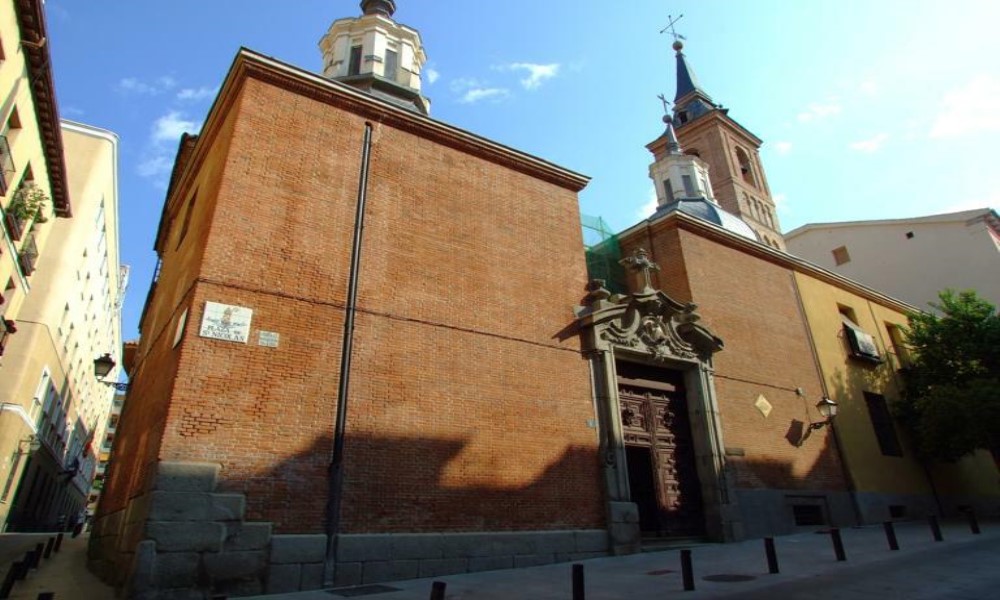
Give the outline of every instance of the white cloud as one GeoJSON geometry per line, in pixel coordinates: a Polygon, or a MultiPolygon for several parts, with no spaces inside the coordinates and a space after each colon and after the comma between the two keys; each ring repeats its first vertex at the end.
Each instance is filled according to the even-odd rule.
{"type": "Polygon", "coordinates": [[[771,196],[776,208],[782,210],[787,209],[787,198],[786,194],[782,193],[777,193],[771,196]]]}
{"type": "Polygon", "coordinates": [[[942,108],[938,113],[928,136],[934,139],[960,136],[972,133],[1000,132],[1000,111],[997,107],[997,98],[1000,98],[1000,77],[989,75],[980,75],[964,86],[952,90],[945,94],[942,100],[942,108]]]}
{"type": "Polygon", "coordinates": [[[655,189],[654,187],[650,192],[647,201],[637,209],[636,216],[641,219],[649,218],[658,208],[658,200],[655,189]]]}
{"type": "Polygon", "coordinates": [[[428,68],[426,71],[428,84],[433,84],[439,79],[440,75],[439,71],[433,68],[428,68]]]}
{"type": "Polygon", "coordinates": [[[868,96],[874,96],[878,94],[880,90],[880,88],[876,80],[869,78],[862,81],[858,86],[858,91],[862,94],[868,96]]]}
{"type": "Polygon", "coordinates": [[[160,189],[166,188],[168,177],[173,167],[174,157],[181,135],[186,132],[196,132],[201,128],[201,123],[188,119],[181,111],[171,110],[154,121],[151,127],[148,141],[136,169],[137,174],[152,181],[160,189]]]}
{"type": "Polygon", "coordinates": [[[176,95],[176,99],[183,101],[198,101],[213,97],[218,91],[219,87],[206,87],[194,88],[184,88],[178,91],[176,95]]]}
{"type": "Polygon", "coordinates": [[[889,137],[887,133],[879,133],[868,139],[858,141],[849,144],[850,149],[865,153],[873,153],[879,150],[889,137]]]}
{"type": "Polygon", "coordinates": [[[466,91],[459,101],[462,103],[475,103],[484,100],[490,99],[496,101],[502,100],[509,95],[509,91],[504,88],[497,88],[473,88],[466,91]]]}
{"type": "Polygon", "coordinates": [[[832,100],[825,103],[812,103],[802,112],[797,115],[798,122],[808,122],[837,115],[843,110],[841,106],[836,100],[832,100]]]}
{"type": "Polygon", "coordinates": [[[159,95],[175,87],[177,83],[173,77],[167,76],[162,76],[150,81],[143,81],[132,77],[120,79],[116,86],[116,90],[120,93],[124,94],[147,95],[159,95]]]}
{"type": "Polygon", "coordinates": [[[520,62],[522,63],[513,63],[506,65],[506,69],[518,71],[527,71],[527,76],[520,80],[521,85],[527,90],[537,89],[543,81],[553,78],[558,74],[560,66],[558,63],[542,64],[520,62]]]}
{"type": "Polygon", "coordinates": [[[157,119],[153,125],[150,138],[153,143],[158,145],[166,143],[177,142],[182,134],[186,132],[195,132],[200,128],[200,124],[194,121],[185,119],[183,113],[171,110],[171,111],[157,119]]]}
{"type": "Polygon", "coordinates": [[[787,141],[778,141],[773,144],[773,146],[778,155],[786,155],[792,150],[793,144],[787,141]]]}

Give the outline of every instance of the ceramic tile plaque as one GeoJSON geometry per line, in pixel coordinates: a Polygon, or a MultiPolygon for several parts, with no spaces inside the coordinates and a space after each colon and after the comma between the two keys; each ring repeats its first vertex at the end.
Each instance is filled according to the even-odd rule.
{"type": "Polygon", "coordinates": [[[765,418],[769,415],[773,408],[770,402],[766,398],[762,393],[757,398],[754,405],[757,409],[765,418]]]}
{"type": "Polygon", "coordinates": [[[249,335],[252,314],[252,310],[248,308],[211,302],[206,302],[200,330],[200,336],[210,338],[241,343],[247,343],[249,335]]]}
{"type": "Polygon", "coordinates": [[[278,347],[280,337],[278,333],[268,331],[260,330],[258,334],[258,344],[259,346],[275,348],[278,347]]]}

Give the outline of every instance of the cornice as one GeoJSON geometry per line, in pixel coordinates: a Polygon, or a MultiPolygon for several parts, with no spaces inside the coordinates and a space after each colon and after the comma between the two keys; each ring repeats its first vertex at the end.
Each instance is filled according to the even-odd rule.
{"type": "Polygon", "coordinates": [[[31,93],[47,168],[50,192],[55,214],[60,217],[72,217],[72,210],[68,190],[64,152],[50,56],[48,51],[44,13],[41,0],[14,0],[31,93]]]}
{"type": "Polygon", "coordinates": [[[899,312],[906,313],[922,312],[914,306],[823,268],[804,259],[747,239],[705,221],[680,212],[673,212],[654,221],[645,220],[627,229],[619,234],[619,240],[624,241],[630,237],[645,232],[648,226],[650,233],[678,229],[683,229],[725,246],[787,269],[810,276],[899,312]]]}

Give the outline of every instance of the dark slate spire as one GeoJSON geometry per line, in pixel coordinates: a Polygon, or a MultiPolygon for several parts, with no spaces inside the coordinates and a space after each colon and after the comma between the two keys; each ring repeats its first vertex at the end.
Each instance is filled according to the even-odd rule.
{"type": "Polygon", "coordinates": [[[382,14],[390,18],[392,17],[396,9],[395,0],[363,0],[360,4],[364,15],[378,14],[382,14]]]}
{"type": "Polygon", "coordinates": [[[673,126],[672,119],[668,116],[664,116],[663,120],[666,125],[667,150],[670,155],[683,155],[683,152],[678,140],[673,126]]]}
{"type": "Polygon", "coordinates": [[[675,105],[674,109],[676,116],[675,121],[678,127],[718,107],[709,95],[701,88],[693,71],[688,64],[683,51],[683,43],[677,39],[673,44],[673,48],[676,52],[677,76],[677,87],[674,101],[675,105]]]}

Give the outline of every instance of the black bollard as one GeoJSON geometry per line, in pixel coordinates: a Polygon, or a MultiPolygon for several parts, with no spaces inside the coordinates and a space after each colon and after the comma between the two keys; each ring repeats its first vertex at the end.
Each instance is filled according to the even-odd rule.
{"type": "Polygon", "coordinates": [[[446,582],[440,581],[433,581],[431,591],[430,600],[444,600],[445,598],[446,582]]]}
{"type": "Polygon", "coordinates": [[[928,515],[928,521],[932,531],[934,541],[938,542],[943,541],[943,538],[941,530],[938,519],[935,515],[928,515]]]}
{"type": "Polygon", "coordinates": [[[54,600],[55,596],[55,592],[43,592],[39,593],[36,600],[54,600]]]}
{"type": "Polygon", "coordinates": [[[584,565],[580,564],[572,564],[572,596],[573,600],[585,600],[585,590],[584,565]]]}
{"type": "Polygon", "coordinates": [[[884,528],[890,550],[894,551],[899,550],[899,547],[896,535],[894,529],[894,524],[890,521],[884,521],[884,528]]]}
{"type": "Polygon", "coordinates": [[[691,591],[695,590],[691,550],[685,549],[680,552],[681,558],[683,586],[685,591],[691,591]]]}
{"type": "Polygon", "coordinates": [[[16,564],[20,565],[16,578],[18,580],[24,580],[29,572],[32,559],[31,554],[32,554],[29,550],[25,555],[23,559],[16,564]]]}
{"type": "Polygon", "coordinates": [[[766,537],[764,540],[765,549],[769,572],[771,574],[776,574],[780,572],[777,557],[774,541],[774,539],[770,537],[766,537]]]}
{"type": "Polygon", "coordinates": [[[54,547],[54,551],[58,553],[60,550],[63,539],[64,534],[62,532],[58,533],[56,537],[56,541],[54,547]]]}
{"type": "Polygon", "coordinates": [[[830,532],[837,562],[838,561],[846,561],[846,556],[839,528],[831,528],[830,532]]]}
{"type": "Polygon", "coordinates": [[[981,533],[980,529],[974,510],[970,508],[967,514],[971,531],[973,534],[978,535],[981,533]]]}
{"type": "Polygon", "coordinates": [[[33,568],[37,569],[40,565],[44,552],[45,545],[42,543],[37,543],[35,548],[34,555],[34,559],[33,568]]]}
{"type": "Polygon", "coordinates": [[[47,559],[51,556],[53,548],[55,541],[55,537],[49,537],[46,544],[44,554],[44,558],[47,559]]]}
{"type": "Polygon", "coordinates": [[[21,562],[13,562],[10,567],[4,579],[2,585],[0,585],[0,599],[4,599],[9,598],[11,592],[21,570],[21,562]]]}

